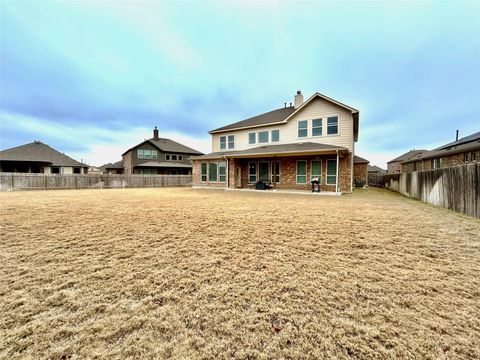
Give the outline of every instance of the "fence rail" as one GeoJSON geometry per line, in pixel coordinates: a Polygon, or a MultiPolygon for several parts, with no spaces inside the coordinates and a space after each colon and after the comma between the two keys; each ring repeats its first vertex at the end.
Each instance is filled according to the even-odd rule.
{"type": "Polygon", "coordinates": [[[190,186],[192,183],[192,175],[116,175],[112,174],[104,175],[69,175],[47,174],[17,173],[8,173],[2,172],[0,175],[0,191],[33,190],[73,189],[98,189],[121,188],[156,187],[190,186]]]}
{"type": "Polygon", "coordinates": [[[480,217],[480,163],[469,164],[439,169],[388,175],[384,175],[384,184],[385,188],[398,192],[406,196],[410,197],[435,205],[439,206],[471,216],[476,217],[480,217]]]}

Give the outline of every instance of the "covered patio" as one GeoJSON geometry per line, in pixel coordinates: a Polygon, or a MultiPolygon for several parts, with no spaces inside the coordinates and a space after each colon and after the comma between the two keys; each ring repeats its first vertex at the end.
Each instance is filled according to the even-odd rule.
{"type": "Polygon", "coordinates": [[[318,179],[320,192],[334,193],[347,192],[351,191],[351,183],[352,157],[348,149],[329,145],[314,143],[299,143],[293,144],[263,146],[245,150],[220,153],[214,153],[197,157],[193,161],[194,172],[193,182],[194,186],[203,187],[219,187],[229,189],[267,190],[312,191],[312,179],[318,179]]]}

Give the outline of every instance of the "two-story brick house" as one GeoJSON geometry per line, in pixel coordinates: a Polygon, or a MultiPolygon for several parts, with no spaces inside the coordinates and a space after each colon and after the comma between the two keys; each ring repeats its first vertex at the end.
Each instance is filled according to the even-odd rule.
{"type": "Polygon", "coordinates": [[[272,188],[306,190],[311,189],[311,179],[319,179],[322,191],[347,192],[352,191],[354,143],[358,140],[359,122],[359,111],[324,95],[315,92],[306,102],[299,90],[294,98],[294,106],[287,106],[244,120],[210,131],[212,138],[212,153],[193,158],[193,186],[233,188],[250,188],[260,181],[269,184],[272,188]]]}
{"type": "Polygon", "coordinates": [[[190,159],[193,156],[203,155],[202,153],[184,145],[166,138],[160,138],[158,129],[155,127],[153,131],[153,138],[144,141],[131,148],[122,154],[122,158],[123,170],[125,174],[146,174],[144,175],[157,174],[192,175],[192,163],[190,159]]]}

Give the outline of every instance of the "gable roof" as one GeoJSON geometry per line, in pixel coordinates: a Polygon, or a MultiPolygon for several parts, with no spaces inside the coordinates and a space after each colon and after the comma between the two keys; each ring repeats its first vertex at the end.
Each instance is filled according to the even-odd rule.
{"type": "Polygon", "coordinates": [[[140,143],[132,147],[123,153],[122,156],[134,149],[146,143],[150,143],[151,144],[158,149],[163,152],[167,152],[182,153],[197,155],[204,155],[200,152],[184,145],[169,139],[165,138],[160,138],[157,140],[151,138],[140,143]]]}
{"type": "Polygon", "coordinates": [[[354,155],[354,164],[360,164],[364,163],[367,164],[369,163],[369,161],[356,155],[354,155]]]}
{"type": "Polygon", "coordinates": [[[121,160],[114,163],[108,163],[103,165],[98,168],[102,170],[111,169],[123,169],[123,160],[121,160]]]}
{"type": "Polygon", "coordinates": [[[413,149],[415,150],[410,150],[410,151],[399,156],[389,161],[388,162],[388,163],[397,162],[401,162],[414,159],[418,159],[422,154],[428,151],[429,150],[417,150],[413,149]]]}
{"type": "Polygon", "coordinates": [[[0,161],[15,161],[48,163],[54,166],[64,166],[87,167],[89,166],[79,162],[39,141],[34,141],[34,142],[11,148],[0,151],[0,161]]]}
{"type": "Polygon", "coordinates": [[[464,152],[472,151],[480,149],[480,131],[453,142],[443,145],[433,150],[424,152],[419,157],[404,160],[402,163],[407,163],[419,160],[425,160],[452,155],[464,152]]]}
{"type": "Polygon", "coordinates": [[[368,165],[368,170],[366,171],[371,172],[375,172],[386,173],[386,170],[383,169],[375,165],[371,166],[373,165],[368,165]]]}
{"type": "Polygon", "coordinates": [[[348,110],[352,113],[354,120],[354,140],[358,141],[359,116],[359,112],[358,110],[331,98],[317,92],[296,109],[291,106],[278,109],[262,114],[243,120],[231,124],[209,131],[209,134],[218,133],[234,130],[257,127],[266,125],[270,125],[282,123],[286,123],[289,119],[317,97],[328,101],[348,110]]]}

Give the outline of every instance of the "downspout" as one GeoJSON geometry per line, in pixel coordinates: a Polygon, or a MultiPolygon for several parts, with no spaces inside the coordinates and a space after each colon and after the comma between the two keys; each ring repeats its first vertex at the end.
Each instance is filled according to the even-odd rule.
{"type": "Polygon", "coordinates": [[[338,193],[338,191],[339,185],[338,187],[339,180],[338,176],[339,172],[339,157],[338,148],[336,151],[337,158],[336,156],[336,193],[338,193]]]}

